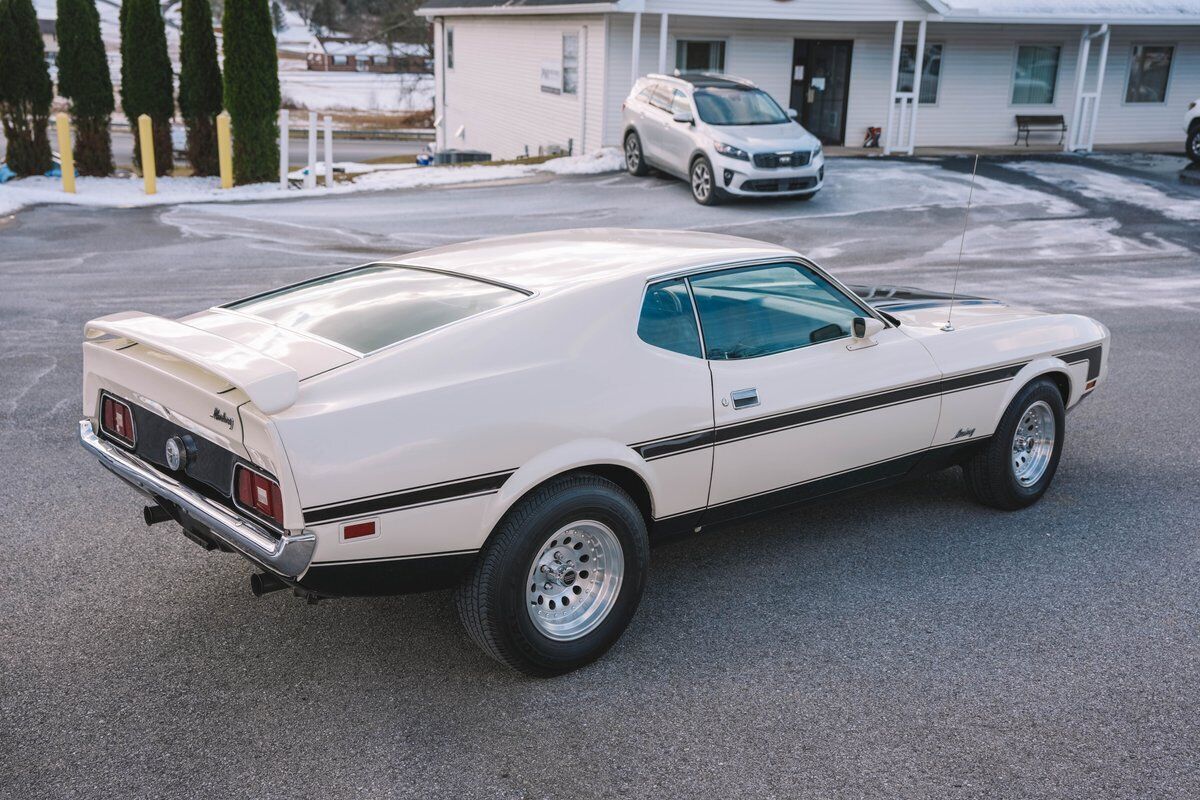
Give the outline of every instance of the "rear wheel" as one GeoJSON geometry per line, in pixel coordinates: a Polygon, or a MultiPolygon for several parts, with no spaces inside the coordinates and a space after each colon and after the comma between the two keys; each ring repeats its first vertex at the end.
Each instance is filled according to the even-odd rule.
{"type": "Polygon", "coordinates": [[[707,157],[701,156],[693,161],[690,172],[690,180],[693,196],[697,203],[708,206],[717,205],[724,200],[725,194],[717,185],[716,179],[710,162],[707,157]]]}
{"type": "Polygon", "coordinates": [[[1195,162],[1200,163],[1200,124],[1193,126],[1190,130],[1186,142],[1186,154],[1195,162]]]}
{"type": "Polygon", "coordinates": [[[641,177],[647,175],[649,171],[644,159],[640,137],[636,131],[630,131],[626,136],[624,145],[626,166],[627,170],[630,175],[641,177]]]}
{"type": "Polygon", "coordinates": [[[980,503],[1004,510],[1016,510],[1033,504],[1045,493],[1054,477],[1063,447],[1065,432],[1065,412],[1063,398],[1058,388],[1048,379],[1038,379],[1023,387],[1007,409],[990,441],[963,466],[968,492],[980,503]]]}
{"type": "Polygon", "coordinates": [[[459,588],[455,602],[470,637],[495,660],[532,676],[551,676],[574,670],[598,658],[620,637],[637,608],[645,582],[648,562],[648,544],[644,520],[634,502],[618,485],[594,475],[580,473],[554,479],[521,501],[506,515],[469,576],[459,588]]]}

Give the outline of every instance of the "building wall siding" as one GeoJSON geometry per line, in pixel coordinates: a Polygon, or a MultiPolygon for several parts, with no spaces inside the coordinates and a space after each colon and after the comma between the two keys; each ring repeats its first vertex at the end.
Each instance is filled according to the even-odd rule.
{"type": "Polygon", "coordinates": [[[454,31],[454,69],[445,69],[444,51],[435,58],[438,90],[439,141],[444,148],[485,150],[497,158],[512,158],[550,146],[596,149],[601,141],[604,106],[605,24],[602,16],[493,16],[445,18],[443,26],[454,31]],[[581,45],[580,87],[577,95],[557,95],[540,91],[540,64],[561,59],[562,34],[579,33],[581,45]]]}
{"type": "MultiPolygon", "coordinates": [[[[923,104],[919,112],[917,146],[1012,145],[1017,114],[1060,114],[1071,122],[1080,26],[929,23],[927,42],[944,44],[943,61],[937,104],[923,104]],[[1021,43],[1055,43],[1062,47],[1054,100],[1050,105],[1012,105],[1011,100],[1016,51],[1021,43]]],[[[886,125],[894,22],[829,22],[752,20],[673,15],[668,20],[667,72],[674,68],[675,42],[682,38],[717,38],[726,40],[726,72],[754,81],[787,108],[790,100],[790,78],[794,38],[845,39],[854,41],[845,142],[852,147],[861,143],[867,127],[886,125]]],[[[1095,143],[1100,144],[1182,141],[1182,118],[1189,101],[1200,97],[1200,27],[1149,27],[1117,26],[1112,34],[1095,143]],[[1176,46],[1166,104],[1127,104],[1123,102],[1133,43],[1168,43],[1176,46]]],[[[607,74],[609,115],[604,137],[606,145],[621,142],[620,106],[632,83],[630,51],[632,15],[611,15],[609,25],[607,74]]],[[[640,73],[658,71],[660,14],[645,14],[642,19],[640,73]]],[[[905,24],[905,42],[916,42],[917,23],[905,24]]],[[[1093,42],[1090,77],[1096,75],[1098,43],[1093,42]]],[[[1033,142],[1055,142],[1044,135],[1033,142]]]]}
{"type": "Polygon", "coordinates": [[[675,0],[645,0],[645,12],[657,14],[663,12],[696,15],[793,20],[877,20],[918,19],[928,15],[928,8],[915,0],[855,0],[851,2],[830,2],[826,0],[792,0],[788,3],[776,0],[675,0]]]}

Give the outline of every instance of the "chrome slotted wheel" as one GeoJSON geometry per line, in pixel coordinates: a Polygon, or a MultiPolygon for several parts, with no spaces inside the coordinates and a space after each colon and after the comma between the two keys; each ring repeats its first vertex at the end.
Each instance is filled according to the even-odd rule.
{"type": "Polygon", "coordinates": [[[1055,415],[1047,403],[1039,400],[1028,407],[1023,414],[1015,432],[1012,443],[1012,464],[1014,476],[1020,485],[1026,488],[1035,484],[1044,476],[1054,452],[1056,429],[1055,415]]]}
{"type": "Polygon", "coordinates": [[[602,623],[614,606],[620,592],[624,570],[624,556],[619,539],[609,526],[593,520],[582,520],[563,527],[545,541],[537,552],[527,580],[527,606],[531,620],[538,631],[554,641],[570,641],[583,637],[602,623]]]}
{"type": "Polygon", "coordinates": [[[636,137],[632,135],[626,138],[625,147],[625,152],[627,167],[630,172],[634,172],[639,168],[641,160],[640,148],[636,137]]]}
{"type": "Polygon", "coordinates": [[[699,200],[703,201],[707,200],[712,190],[712,178],[710,170],[706,162],[700,159],[694,166],[692,172],[692,186],[695,197],[699,200]]]}

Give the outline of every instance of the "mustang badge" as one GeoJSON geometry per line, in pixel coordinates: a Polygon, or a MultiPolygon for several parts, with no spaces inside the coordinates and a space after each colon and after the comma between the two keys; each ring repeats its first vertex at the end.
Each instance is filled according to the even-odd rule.
{"type": "Polygon", "coordinates": [[[974,435],[975,431],[975,428],[971,428],[967,429],[963,428],[960,428],[952,440],[954,440],[965,437],[968,438],[974,435]]]}
{"type": "Polygon", "coordinates": [[[234,422],[233,419],[218,408],[214,408],[210,418],[212,418],[227,425],[231,430],[234,426],[234,422]]]}

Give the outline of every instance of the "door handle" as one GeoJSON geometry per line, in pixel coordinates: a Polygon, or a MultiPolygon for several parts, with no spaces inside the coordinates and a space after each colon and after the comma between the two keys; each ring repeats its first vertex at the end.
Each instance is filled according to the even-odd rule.
{"type": "Polygon", "coordinates": [[[758,406],[760,403],[756,388],[750,388],[732,391],[730,395],[735,410],[738,410],[758,406]]]}

